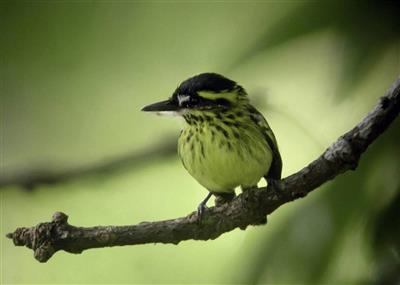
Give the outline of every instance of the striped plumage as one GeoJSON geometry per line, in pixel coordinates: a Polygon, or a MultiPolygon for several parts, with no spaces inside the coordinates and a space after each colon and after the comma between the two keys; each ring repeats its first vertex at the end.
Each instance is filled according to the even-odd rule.
{"type": "Polygon", "coordinates": [[[207,111],[193,111],[183,115],[187,123],[178,140],[178,152],[184,166],[197,181],[211,192],[232,192],[235,187],[249,188],[255,185],[268,171],[272,162],[273,154],[267,139],[269,127],[266,121],[259,120],[258,115],[253,108],[236,108],[225,110],[221,112],[207,111]]]}
{"type": "Polygon", "coordinates": [[[176,90],[171,98],[165,101],[153,104],[144,108],[145,111],[173,111],[182,116],[186,122],[178,141],[178,152],[184,166],[196,180],[213,194],[232,193],[236,187],[240,186],[244,189],[256,186],[260,178],[264,177],[269,181],[281,178],[282,161],[278,149],[276,139],[265,118],[250,104],[245,90],[233,81],[214,73],[204,73],[185,80],[176,90]]]}

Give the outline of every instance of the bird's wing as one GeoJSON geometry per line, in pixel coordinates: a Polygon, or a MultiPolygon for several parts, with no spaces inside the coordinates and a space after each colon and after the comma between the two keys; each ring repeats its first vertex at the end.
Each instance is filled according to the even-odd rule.
{"type": "Polygon", "coordinates": [[[275,136],[272,131],[268,123],[261,113],[257,109],[252,106],[249,106],[250,116],[254,123],[256,123],[260,128],[272,152],[273,156],[273,160],[270,168],[268,172],[264,176],[267,181],[271,179],[279,180],[281,179],[282,165],[282,161],[281,157],[275,136]]]}

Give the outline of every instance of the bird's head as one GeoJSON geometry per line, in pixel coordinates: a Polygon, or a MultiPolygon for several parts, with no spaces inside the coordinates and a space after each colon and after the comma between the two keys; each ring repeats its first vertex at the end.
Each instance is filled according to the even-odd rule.
{"type": "Polygon", "coordinates": [[[181,83],[170,98],[166,100],[145,106],[141,111],[166,112],[173,112],[178,114],[182,114],[201,111],[213,111],[217,112],[226,109],[232,109],[248,102],[247,95],[244,89],[235,82],[221,75],[214,73],[203,73],[188,79],[181,83]]]}

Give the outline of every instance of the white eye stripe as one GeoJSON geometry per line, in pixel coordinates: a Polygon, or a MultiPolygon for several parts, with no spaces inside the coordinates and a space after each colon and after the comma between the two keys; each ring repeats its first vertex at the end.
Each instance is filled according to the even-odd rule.
{"type": "Polygon", "coordinates": [[[182,104],[183,103],[190,100],[190,96],[186,95],[178,95],[177,97],[179,105],[181,106],[182,104]]]}

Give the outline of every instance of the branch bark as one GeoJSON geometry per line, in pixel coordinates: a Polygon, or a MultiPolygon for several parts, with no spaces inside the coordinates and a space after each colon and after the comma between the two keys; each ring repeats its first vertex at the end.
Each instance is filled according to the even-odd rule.
{"type": "Polygon", "coordinates": [[[60,211],[54,214],[51,222],[40,223],[36,226],[28,228],[18,228],[12,233],[7,234],[8,238],[12,239],[16,246],[26,246],[33,249],[35,258],[41,262],[46,262],[57,250],[62,250],[72,253],[80,253],[87,249],[105,247],[153,243],[168,243],[177,244],[182,241],[191,239],[196,240],[204,240],[215,239],[224,233],[237,228],[244,229],[250,225],[266,224],[266,216],[285,203],[304,197],[319,186],[348,170],[354,170],[357,166],[361,155],[378,136],[385,131],[394,119],[398,116],[400,109],[400,77],[392,86],[379,101],[372,111],[355,127],[337,139],[332,145],[327,148],[321,156],[299,171],[280,181],[275,185],[246,191],[238,196],[229,203],[216,207],[209,208],[204,215],[201,224],[197,223],[195,211],[185,217],[168,220],[152,222],[143,222],[136,225],[120,226],[114,226],[78,227],[68,224],[68,216],[60,211]]]}

